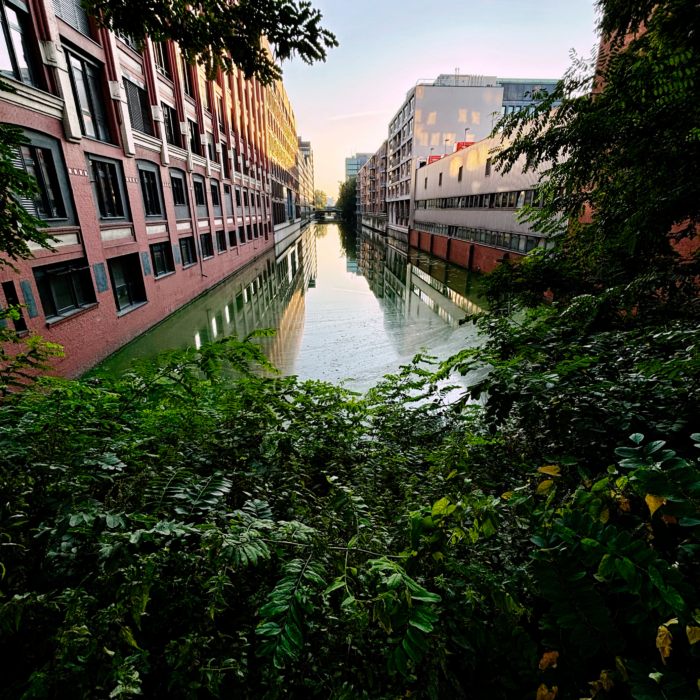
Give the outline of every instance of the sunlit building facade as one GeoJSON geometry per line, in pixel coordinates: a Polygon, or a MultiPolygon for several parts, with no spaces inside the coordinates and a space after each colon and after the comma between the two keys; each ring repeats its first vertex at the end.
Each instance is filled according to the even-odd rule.
{"type": "Polygon", "coordinates": [[[537,247],[546,247],[546,237],[532,231],[528,225],[517,220],[518,211],[525,205],[536,205],[535,188],[540,176],[538,171],[521,172],[523,163],[518,163],[507,175],[502,175],[492,167],[491,150],[502,143],[501,135],[478,142],[431,163],[423,165],[416,170],[410,222],[410,245],[476,272],[491,272],[503,258],[517,259],[537,247]]]}
{"type": "Polygon", "coordinates": [[[530,94],[540,89],[553,89],[557,80],[521,80],[499,79],[495,76],[456,75],[440,75],[435,81],[420,81],[409,90],[402,105],[390,122],[388,144],[388,188],[387,193],[388,225],[398,236],[407,237],[415,169],[421,164],[441,158],[457,149],[488,137],[501,114],[529,108],[533,103],[530,94]]]}
{"type": "Polygon", "coordinates": [[[360,223],[376,230],[386,231],[387,211],[386,199],[388,170],[387,165],[387,141],[385,141],[375,154],[371,156],[360,170],[357,176],[357,211],[360,223]]]}
{"type": "MultiPolygon", "coordinates": [[[[214,285],[273,247],[272,184],[285,177],[296,161],[296,129],[284,158],[270,148],[271,125],[266,115],[277,115],[283,86],[269,89],[235,71],[208,80],[202,68],[186,64],[176,44],[146,42],[143,47],[94,24],[77,0],[37,0],[29,5],[17,0],[0,4],[3,27],[12,25],[17,31],[0,33],[0,73],[18,92],[0,92],[0,120],[22,127],[30,143],[17,154],[15,165],[36,177],[41,194],[22,205],[42,219],[54,238],[54,251],[36,248],[33,259],[17,264],[18,274],[5,267],[0,273],[0,305],[25,304],[15,329],[34,332],[65,347],[66,357],[55,362],[56,372],[70,377],[79,374],[214,285]]],[[[299,203],[292,189],[293,216],[299,203]]],[[[283,132],[288,147],[286,120],[283,132]]]]}

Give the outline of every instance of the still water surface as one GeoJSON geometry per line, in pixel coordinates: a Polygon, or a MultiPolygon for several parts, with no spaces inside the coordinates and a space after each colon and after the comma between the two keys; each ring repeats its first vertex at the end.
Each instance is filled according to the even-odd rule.
{"type": "Polygon", "coordinates": [[[385,374],[393,372],[423,348],[442,359],[477,342],[471,324],[460,327],[457,321],[480,309],[474,288],[475,279],[462,269],[365,227],[357,230],[340,224],[318,225],[312,224],[200,297],[107,359],[98,369],[112,374],[123,371],[132,359],[152,356],[165,349],[196,346],[230,334],[240,337],[257,328],[276,328],[277,336],[260,341],[270,359],[285,375],[297,375],[302,379],[317,379],[338,383],[348,379],[348,387],[363,392],[385,374]]]}

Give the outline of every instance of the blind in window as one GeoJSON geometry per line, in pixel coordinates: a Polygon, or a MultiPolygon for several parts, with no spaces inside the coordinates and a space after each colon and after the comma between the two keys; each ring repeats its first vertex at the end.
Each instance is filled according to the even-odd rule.
{"type": "MultiPolygon", "coordinates": [[[[37,217],[38,215],[36,204],[34,200],[18,196],[17,198],[21,204],[27,211],[31,215],[37,217]]],[[[13,167],[26,173],[25,165],[20,150],[12,151],[12,156],[11,158],[13,167]]]]}
{"type": "Polygon", "coordinates": [[[75,29],[86,36],[90,37],[90,27],[87,15],[81,4],[80,0],[53,0],[55,14],[75,29]]]}
{"type": "Polygon", "coordinates": [[[132,129],[145,133],[149,135],[153,135],[153,131],[149,111],[149,104],[147,92],[129,80],[124,79],[124,83],[132,129]]]}

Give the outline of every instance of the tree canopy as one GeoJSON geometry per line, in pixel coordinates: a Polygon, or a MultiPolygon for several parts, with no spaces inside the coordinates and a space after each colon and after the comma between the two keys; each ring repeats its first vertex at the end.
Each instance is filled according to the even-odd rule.
{"type": "Polygon", "coordinates": [[[310,64],[325,60],[328,49],[338,45],[335,35],[321,26],[322,14],[306,0],[239,0],[235,2],[215,0],[201,0],[194,8],[184,0],[145,2],[134,2],[119,0],[82,0],[84,7],[101,24],[115,31],[130,35],[139,43],[149,36],[155,43],[170,40],[177,42],[187,61],[204,65],[211,76],[219,69],[229,73],[235,65],[248,79],[254,77],[264,85],[281,78],[280,63],[296,56],[310,64]],[[266,42],[272,46],[272,56],[268,50],[266,42]]]}
{"type": "Polygon", "coordinates": [[[341,215],[346,221],[351,219],[355,216],[356,210],[356,178],[352,177],[339,183],[339,188],[338,197],[336,203],[336,207],[341,210],[341,215]]]}
{"type": "Polygon", "coordinates": [[[323,190],[317,189],[314,192],[314,204],[316,209],[323,209],[327,206],[327,202],[328,198],[326,194],[323,190]]]}

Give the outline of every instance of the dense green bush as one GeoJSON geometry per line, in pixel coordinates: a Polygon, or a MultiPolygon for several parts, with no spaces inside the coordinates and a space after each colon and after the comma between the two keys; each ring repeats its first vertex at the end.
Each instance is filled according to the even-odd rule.
{"type": "Polygon", "coordinates": [[[698,332],[693,326],[588,333],[580,320],[569,326],[553,309],[510,321],[488,316],[477,321],[490,336],[482,350],[467,351],[438,369],[424,356],[362,397],[328,384],[248,373],[249,362],[267,363],[254,344],[233,339],[141,363],[120,380],[92,379],[77,382],[49,379],[0,406],[0,470],[3,579],[1,617],[4,698],[122,697],[351,698],[538,698],[696,698],[700,663],[700,601],[697,594],[700,479],[693,426],[698,426],[698,332]],[[471,399],[448,403],[442,378],[486,364],[493,370],[470,388],[471,399]],[[222,382],[222,366],[238,370],[222,382]]]}

